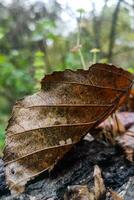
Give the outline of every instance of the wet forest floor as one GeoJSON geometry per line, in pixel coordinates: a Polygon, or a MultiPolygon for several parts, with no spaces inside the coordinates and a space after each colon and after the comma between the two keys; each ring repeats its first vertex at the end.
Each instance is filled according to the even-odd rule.
{"type": "MultiPolygon", "coordinates": [[[[87,140],[89,139],[84,139],[74,146],[55,167],[50,173],[43,173],[28,183],[26,187],[25,193],[20,195],[16,196],[11,195],[9,191],[5,181],[4,166],[2,159],[0,161],[0,199],[3,200],[5,199],[10,200],[48,200],[63,200],[65,192],[67,191],[67,187],[71,185],[86,185],[89,189],[93,187],[94,181],[93,174],[94,170],[94,166],[97,165],[100,167],[102,175],[106,188],[111,188],[122,196],[122,199],[129,200],[134,198],[134,165],[133,161],[129,161],[124,153],[124,151],[120,145],[116,143],[115,145],[106,142],[104,138],[94,136],[97,138],[92,141],[87,140]]],[[[130,113],[122,112],[120,114],[120,118],[126,129],[131,129],[134,125],[134,114],[130,113]]],[[[95,130],[95,136],[98,131],[99,135],[100,128],[95,130]]],[[[108,199],[106,196],[102,199],[108,199]]]]}

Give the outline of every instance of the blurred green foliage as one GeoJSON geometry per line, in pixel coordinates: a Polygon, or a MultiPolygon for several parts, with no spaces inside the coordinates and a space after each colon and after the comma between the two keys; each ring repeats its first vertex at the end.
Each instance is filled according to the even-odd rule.
{"type": "MultiPolygon", "coordinates": [[[[71,52],[70,49],[76,46],[77,28],[71,27],[64,22],[64,17],[61,17],[61,13],[69,13],[73,12],[70,7],[63,11],[62,6],[55,0],[51,0],[51,3],[48,2],[38,1],[34,3],[27,4],[25,0],[23,1],[12,0],[11,4],[2,3],[0,3],[0,149],[2,149],[4,145],[5,128],[7,124],[7,121],[10,115],[12,107],[16,100],[26,95],[30,94],[39,89],[40,85],[40,81],[44,74],[50,73],[54,71],[64,70],[66,68],[76,69],[81,67],[81,63],[79,55],[77,52],[71,52]]],[[[77,10],[82,16],[81,22],[74,14],[72,18],[73,21],[79,21],[81,29],[80,32],[80,43],[83,45],[81,50],[87,66],[92,63],[93,58],[100,62],[109,62],[108,52],[109,43],[112,38],[110,38],[110,32],[112,24],[113,13],[117,5],[105,5],[106,0],[100,12],[95,10],[95,3],[91,12],[87,13],[82,9],[77,10]],[[96,48],[97,48],[101,51],[94,57],[90,50],[96,48]]],[[[131,5],[122,4],[120,10],[116,28],[114,47],[112,53],[112,62],[117,65],[124,66],[131,72],[134,73],[133,62],[132,56],[134,51],[134,30],[133,17],[131,5]]]]}

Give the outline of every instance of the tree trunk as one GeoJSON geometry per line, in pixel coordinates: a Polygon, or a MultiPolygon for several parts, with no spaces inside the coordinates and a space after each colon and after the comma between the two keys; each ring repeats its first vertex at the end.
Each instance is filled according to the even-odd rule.
{"type": "Polygon", "coordinates": [[[110,40],[109,44],[108,57],[108,61],[111,62],[112,62],[113,53],[114,45],[115,45],[116,31],[117,24],[120,8],[120,6],[123,0],[118,0],[116,7],[113,14],[111,28],[109,38],[109,42],[110,40]]]}
{"type": "Polygon", "coordinates": [[[38,41],[38,45],[40,49],[43,53],[45,58],[45,62],[46,66],[45,67],[45,71],[46,73],[50,72],[51,68],[51,67],[48,55],[47,48],[47,44],[45,39],[43,40],[38,41]]]}
{"type": "Polygon", "coordinates": [[[95,48],[96,48],[100,49],[100,53],[103,54],[102,49],[101,39],[102,23],[104,19],[103,20],[104,16],[104,13],[107,6],[108,0],[105,0],[104,3],[104,5],[102,9],[100,17],[98,19],[98,16],[96,16],[96,12],[95,3],[92,4],[93,10],[92,9],[93,21],[93,27],[95,42],[95,48]]]}

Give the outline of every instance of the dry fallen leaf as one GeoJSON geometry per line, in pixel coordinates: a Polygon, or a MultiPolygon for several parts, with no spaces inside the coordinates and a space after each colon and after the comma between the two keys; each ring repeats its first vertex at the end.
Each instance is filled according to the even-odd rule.
{"type": "Polygon", "coordinates": [[[104,186],[104,181],[102,177],[100,168],[96,165],[94,168],[94,189],[95,199],[98,200],[102,198],[102,196],[103,198],[106,191],[105,184],[104,186]]]}
{"type": "Polygon", "coordinates": [[[116,112],[116,114],[114,113],[111,118],[111,116],[110,116],[97,127],[92,131],[92,134],[94,138],[98,140],[102,140],[108,143],[114,144],[118,143],[116,141],[117,136],[123,135],[126,131],[127,130],[134,124],[134,113],[130,112],[116,112]],[[114,119],[113,117],[114,115],[114,119]]]}
{"type": "Polygon", "coordinates": [[[82,45],[76,45],[78,46],[73,46],[75,47],[71,48],[71,52],[75,53],[79,51],[82,47],[82,45]]]}
{"type": "Polygon", "coordinates": [[[113,124],[112,129],[114,130],[112,130],[116,136],[117,135],[119,134],[119,135],[123,134],[126,130],[125,127],[121,121],[118,117],[116,113],[115,112],[112,116],[113,124]]]}
{"type": "Polygon", "coordinates": [[[96,165],[94,168],[94,187],[90,189],[86,186],[88,185],[77,185],[69,186],[68,185],[67,190],[64,196],[64,200],[95,200],[104,199],[105,194],[106,190],[103,179],[101,175],[101,171],[99,167],[99,166],[96,165]]]}
{"type": "Polygon", "coordinates": [[[116,113],[112,114],[112,116],[109,116],[109,118],[105,120],[105,122],[99,126],[100,130],[99,128],[100,134],[97,134],[97,139],[101,139],[108,143],[113,144],[113,145],[116,144],[116,137],[125,133],[126,131],[124,124],[123,124],[116,113]]]}
{"type": "Polygon", "coordinates": [[[15,104],[7,129],[6,140],[6,146],[4,156],[7,182],[12,192],[24,192],[24,185],[31,179],[46,170],[51,170],[58,160],[62,158],[66,152],[70,150],[72,146],[88,133],[89,130],[99,124],[117,109],[128,97],[133,81],[133,76],[129,73],[120,68],[116,68],[114,65],[100,64],[95,64],[88,69],[90,70],[79,70],[75,71],[67,70],[63,72],[56,72],[51,75],[45,76],[41,83],[41,90],[34,94],[26,97],[15,104]]]}
{"type": "Polygon", "coordinates": [[[93,191],[89,191],[88,187],[86,186],[88,185],[72,185],[74,186],[69,186],[68,185],[67,190],[64,196],[64,200],[95,200],[93,191]]]}
{"type": "Polygon", "coordinates": [[[111,200],[125,200],[121,197],[120,197],[118,193],[110,189],[106,189],[105,184],[104,186],[104,181],[102,177],[100,167],[96,165],[94,168],[94,187],[89,189],[87,185],[77,185],[69,186],[68,185],[67,190],[64,196],[64,200],[99,200],[103,199],[104,200],[108,198],[106,197],[110,197],[111,200]]]}
{"type": "MultiPolygon", "coordinates": [[[[125,128],[125,129],[129,129],[134,123],[134,113],[130,112],[126,112],[122,111],[124,112],[116,112],[116,115],[125,128]]],[[[108,118],[97,127],[102,128],[111,129],[112,124],[113,126],[112,122],[114,121],[110,121],[110,124],[109,122],[109,118],[108,118]]]]}
{"type": "Polygon", "coordinates": [[[114,191],[110,190],[110,195],[111,193],[112,200],[125,200],[123,198],[119,196],[119,194],[114,191]]]}
{"type": "Polygon", "coordinates": [[[134,161],[134,132],[132,128],[131,128],[122,135],[117,137],[116,140],[118,144],[122,147],[125,153],[127,159],[132,162],[134,161]]]}
{"type": "Polygon", "coordinates": [[[132,112],[134,111],[134,87],[133,87],[130,93],[130,95],[128,101],[128,110],[132,112]]]}

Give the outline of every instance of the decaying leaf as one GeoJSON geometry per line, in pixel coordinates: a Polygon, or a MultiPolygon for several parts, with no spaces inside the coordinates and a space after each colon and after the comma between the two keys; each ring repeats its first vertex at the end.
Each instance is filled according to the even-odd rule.
{"type": "Polygon", "coordinates": [[[104,186],[104,181],[102,177],[100,168],[96,165],[94,169],[94,189],[95,199],[97,200],[98,198],[98,200],[102,198],[104,195],[106,191],[105,184],[104,186]]]}
{"type": "Polygon", "coordinates": [[[130,93],[130,95],[128,101],[128,110],[132,112],[134,111],[134,87],[133,87],[130,93]]]}
{"type": "Polygon", "coordinates": [[[112,116],[108,116],[110,117],[106,120],[109,121],[109,126],[105,127],[107,128],[103,127],[103,128],[101,132],[101,133],[100,137],[102,138],[109,143],[114,144],[112,145],[116,144],[116,137],[125,133],[126,131],[125,127],[118,117],[116,113],[112,114],[112,116]]]}
{"type": "Polygon", "coordinates": [[[127,131],[122,135],[116,138],[116,140],[118,143],[123,149],[125,153],[127,159],[132,162],[134,161],[134,127],[130,127],[132,128],[127,131]]]}
{"type": "MultiPolygon", "coordinates": [[[[125,128],[125,130],[129,129],[134,123],[134,113],[132,112],[126,112],[122,111],[124,112],[116,112],[116,115],[121,123],[125,128]]],[[[109,129],[111,129],[111,125],[113,125],[112,122],[114,121],[110,121],[109,123],[109,118],[108,118],[97,127],[109,129]]]]}
{"type": "Polygon", "coordinates": [[[113,124],[112,130],[113,129],[112,131],[116,134],[114,135],[119,134],[120,134],[120,135],[124,133],[126,131],[125,127],[118,117],[116,113],[115,112],[112,116],[113,124]]]}
{"type": "Polygon", "coordinates": [[[99,166],[96,165],[94,168],[94,187],[89,189],[87,186],[88,185],[77,185],[69,186],[68,185],[67,190],[64,196],[64,200],[96,200],[103,199],[105,194],[106,190],[103,179],[101,175],[101,171],[99,167],[99,166]]]}
{"type": "Polygon", "coordinates": [[[95,200],[93,191],[89,191],[88,187],[86,186],[88,185],[72,185],[74,186],[69,186],[68,185],[67,190],[64,196],[64,200],[95,200]]]}
{"type": "Polygon", "coordinates": [[[64,200],[102,200],[100,199],[104,200],[108,197],[112,200],[123,200],[123,198],[119,196],[120,195],[116,192],[110,189],[106,189],[105,184],[104,186],[104,181],[102,177],[100,167],[96,165],[94,168],[94,187],[89,189],[87,185],[77,185],[69,186],[68,185],[67,190],[64,196],[64,200]]]}
{"type": "Polygon", "coordinates": [[[40,91],[17,102],[14,107],[12,113],[7,129],[6,140],[6,146],[4,154],[4,157],[6,169],[6,179],[10,189],[17,192],[22,192],[27,181],[44,171],[52,169],[56,162],[63,157],[65,153],[69,151],[73,145],[86,135],[90,129],[98,125],[111,114],[125,101],[129,94],[133,81],[133,77],[130,73],[112,65],[100,64],[95,64],[88,69],[90,70],[79,70],[75,71],[67,70],[63,72],[56,72],[51,75],[45,76],[41,83],[41,89],[40,91]]]}
{"type": "Polygon", "coordinates": [[[111,193],[112,200],[125,200],[123,198],[119,196],[119,194],[114,191],[110,190],[110,195],[111,193]]]}
{"type": "Polygon", "coordinates": [[[130,112],[117,112],[113,114],[110,116],[97,127],[92,131],[92,134],[94,138],[98,140],[102,140],[108,143],[113,144],[113,145],[117,143],[116,137],[117,139],[119,135],[120,136],[124,136],[123,135],[134,123],[134,113],[130,112]]]}

